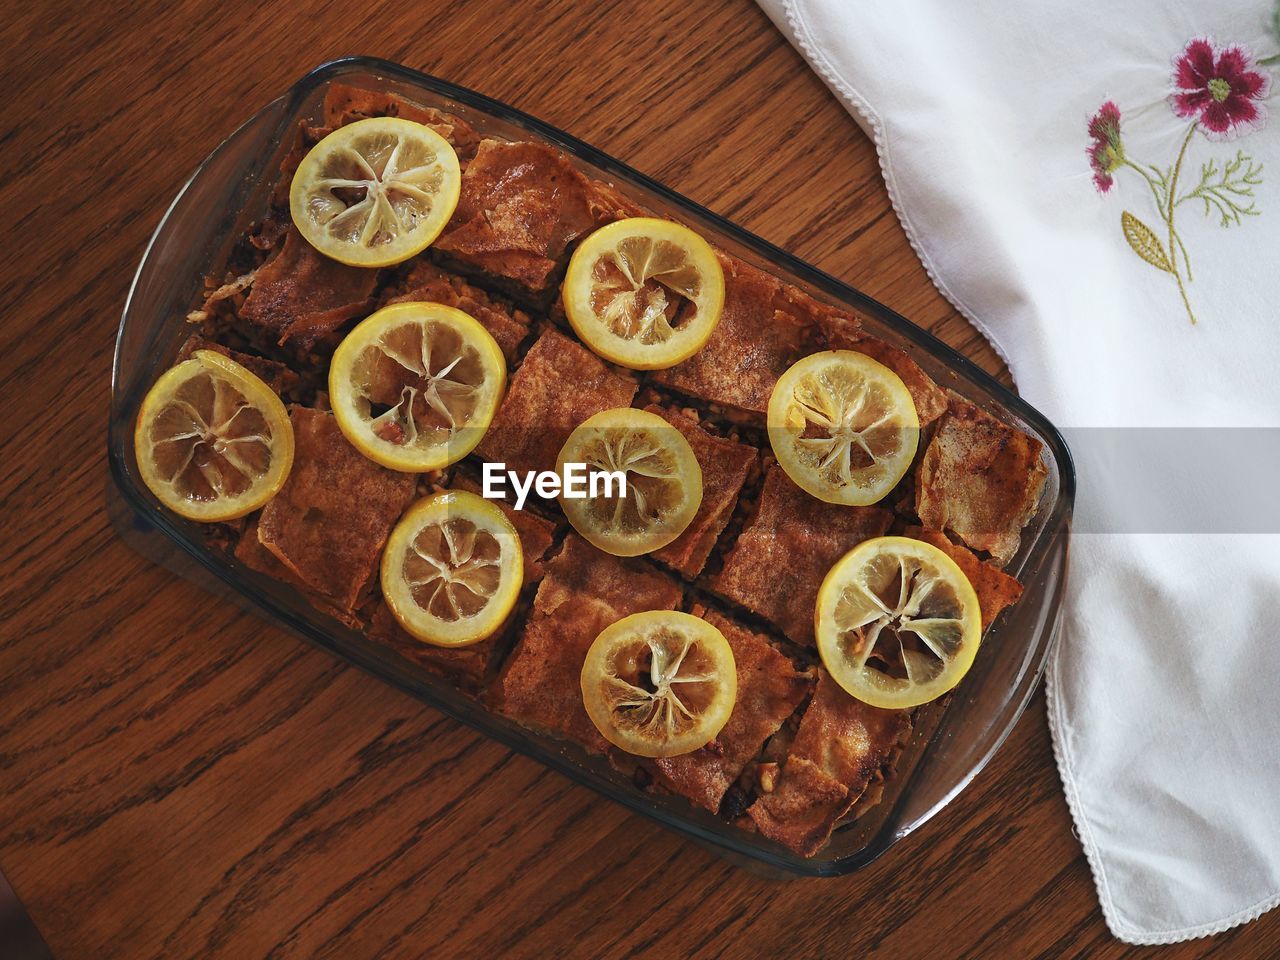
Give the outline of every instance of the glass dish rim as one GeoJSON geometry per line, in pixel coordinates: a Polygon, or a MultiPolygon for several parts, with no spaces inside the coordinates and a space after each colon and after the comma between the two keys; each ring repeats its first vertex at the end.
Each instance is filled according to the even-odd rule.
{"type": "MultiPolygon", "coordinates": [[[[873,298],[572,135],[499,100],[386,59],[354,56],[327,61],[304,74],[285,92],[251,115],[205,158],[174,196],[146,245],[125,299],[113,360],[111,419],[115,419],[125,329],[139,282],[175,208],[227,143],[273,108],[281,107],[284,126],[295,121],[306,97],[320,85],[353,72],[373,73],[426,89],[435,94],[522,127],[604,171],[651,191],[667,204],[705,220],[735,242],[827,294],[875,318],[946,367],[953,369],[985,391],[1001,407],[1033,430],[1056,465],[1058,480],[1057,499],[1044,509],[1044,551],[1028,569],[1038,571],[1055,558],[1054,543],[1062,530],[1062,565],[1065,569],[1066,531],[1074,501],[1076,477],[1070,451],[1060,431],[1041,412],[948,344],[873,298]]],[[[895,832],[889,819],[860,849],[828,860],[778,856],[743,832],[743,845],[727,846],[724,838],[709,831],[692,818],[675,819],[652,804],[641,790],[624,793],[588,774],[574,760],[549,749],[533,750],[502,731],[480,727],[466,711],[424,692],[408,678],[394,676],[377,666],[376,658],[356,655],[266,596],[247,592],[227,583],[274,619],[329,652],[397,687],[464,724],[636,811],[727,853],[743,855],[801,876],[841,876],[870,863],[897,841],[932,818],[977,776],[1009,736],[1031,699],[1052,647],[1055,630],[1048,626],[1026,646],[1032,666],[1012,689],[1019,703],[983,753],[945,796],[924,814],[895,832]]],[[[226,582],[226,574],[133,485],[123,454],[108,436],[110,475],[129,505],[216,577],[226,582]]],[[[923,749],[927,751],[938,733],[936,729],[923,749]]]]}

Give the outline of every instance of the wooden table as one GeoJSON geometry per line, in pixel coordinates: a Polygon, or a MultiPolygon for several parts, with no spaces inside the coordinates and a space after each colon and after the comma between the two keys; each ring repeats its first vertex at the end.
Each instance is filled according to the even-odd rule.
{"type": "MultiPolygon", "coordinates": [[[[643,3],[334,3],[306,0],[282,6],[189,0],[163,5],[110,1],[81,7],[44,1],[10,10],[3,24],[5,237],[0,275],[6,309],[0,333],[3,553],[0,595],[0,863],[59,958],[118,958],[695,956],[1114,957],[1136,953],[1109,937],[1062,797],[1039,697],[992,764],[950,808],[876,864],[844,880],[770,882],[743,872],[151,565],[117,540],[104,515],[104,430],[115,325],[135,264],[166,204],[198,162],[247,116],[320,61],[356,52],[385,56],[491,94],[569,130],[884,301],[995,370],[996,357],[929,283],[889,205],[871,144],[749,0],[643,3]]],[[[1263,957],[1280,936],[1279,912],[1229,935],[1164,951],[1168,957],[1263,957]]]]}

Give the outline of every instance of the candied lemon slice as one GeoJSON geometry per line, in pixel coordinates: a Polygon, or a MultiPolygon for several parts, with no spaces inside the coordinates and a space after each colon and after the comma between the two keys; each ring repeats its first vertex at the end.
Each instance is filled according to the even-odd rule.
{"type": "Polygon", "coordinates": [[[564,480],[559,502],[571,524],[585,538],[603,551],[619,556],[635,556],[661,548],[676,539],[694,519],[702,499],[702,471],[690,445],[680,432],[656,414],[632,408],[615,408],[595,414],[574,430],[558,454],[557,471],[564,480]],[[572,474],[566,473],[566,464],[585,464],[589,479],[585,486],[589,495],[595,485],[595,496],[571,497],[572,474]],[[609,473],[622,476],[622,482],[607,483],[609,473]]]}
{"type": "Polygon", "coordinates": [[[671,221],[643,217],[620,220],[596,230],[583,241],[572,256],[563,286],[564,311],[576,333],[593,351],[608,360],[633,369],[658,369],[670,367],[692,356],[705,344],[719,321],[724,301],[723,271],[711,246],[693,230],[671,221]]]}
{"type": "Polygon", "coordinates": [[[384,307],[356,326],[335,351],[329,373],[330,402],[340,430],[367,457],[391,469],[407,472],[433,471],[462,458],[476,446],[491,423],[505,388],[506,364],[498,344],[477,320],[460,310],[437,303],[405,302],[384,307]]]}
{"type": "Polygon", "coordinates": [[[887,495],[909,469],[919,442],[919,421],[912,397],[900,378],[887,367],[856,351],[838,350],[813,354],[796,362],[777,380],[767,410],[768,435],[775,455],[788,476],[805,491],[826,502],[849,505],[873,504],[887,495]]]}
{"type": "Polygon", "coordinates": [[[198,350],[190,358],[165,372],[150,389],[141,405],[135,429],[135,455],[142,480],[162,504],[182,516],[205,523],[239,518],[262,506],[281,489],[293,464],[294,442],[292,427],[283,403],[271,388],[241,365],[214,351],[198,350]]]}
{"type": "Polygon", "coordinates": [[[428,644],[452,647],[474,644],[493,634],[506,620],[515,606],[523,579],[523,560],[519,534],[499,506],[466,491],[445,491],[425,498],[410,508],[395,527],[384,550],[380,573],[382,592],[394,616],[409,634],[428,644]]]}
{"type": "Polygon", "coordinates": [[[589,648],[581,673],[582,700],[593,723],[609,742],[631,754],[647,757],[670,757],[695,751],[715,738],[730,718],[737,698],[736,666],[731,648],[721,632],[706,621],[686,613],[674,611],[648,611],[627,616],[603,630],[589,648]]]}
{"type": "Polygon", "coordinates": [[[955,687],[971,667],[981,640],[981,616],[977,594],[959,566],[939,548],[914,539],[890,536],[862,542],[833,566],[820,588],[815,617],[817,642],[822,661],[838,684],[854,697],[878,708],[908,708],[933,700],[955,687]]]}
{"type": "Polygon", "coordinates": [[[313,247],[328,257],[353,266],[380,267],[401,262],[425,249],[441,232],[456,208],[462,179],[457,156],[449,142],[429,127],[401,118],[366,118],[340,127],[321,140],[306,154],[295,172],[290,189],[290,213],[295,226],[313,247]]]}

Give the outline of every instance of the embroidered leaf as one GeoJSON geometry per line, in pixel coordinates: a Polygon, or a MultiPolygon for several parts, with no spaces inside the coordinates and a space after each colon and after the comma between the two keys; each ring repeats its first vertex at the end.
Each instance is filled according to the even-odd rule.
{"type": "Polygon", "coordinates": [[[1240,224],[1243,216],[1257,216],[1260,212],[1255,205],[1253,188],[1262,184],[1263,164],[1254,162],[1253,158],[1237,151],[1236,157],[1225,162],[1220,169],[1213,159],[1201,165],[1201,175],[1198,185],[1176,201],[1177,206],[1188,200],[1197,199],[1203,203],[1203,214],[1208,216],[1215,211],[1219,216],[1219,224],[1224,227],[1240,224]]]}
{"type": "Polygon", "coordinates": [[[1153,230],[1127,211],[1123,211],[1121,219],[1123,233],[1129,245],[1138,256],[1161,271],[1172,273],[1173,269],[1164,247],[1153,230]]]}

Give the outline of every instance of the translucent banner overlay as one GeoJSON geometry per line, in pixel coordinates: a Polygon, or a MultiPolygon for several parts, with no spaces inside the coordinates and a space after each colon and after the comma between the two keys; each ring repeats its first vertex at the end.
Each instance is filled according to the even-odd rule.
{"type": "Polygon", "coordinates": [[[1075,461],[1078,487],[1073,531],[1079,533],[1280,533],[1280,428],[1076,428],[1062,430],[1075,461]]]}

